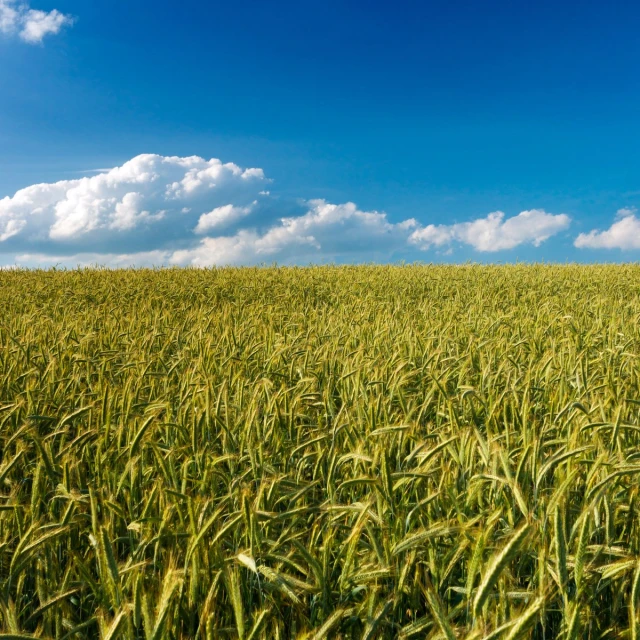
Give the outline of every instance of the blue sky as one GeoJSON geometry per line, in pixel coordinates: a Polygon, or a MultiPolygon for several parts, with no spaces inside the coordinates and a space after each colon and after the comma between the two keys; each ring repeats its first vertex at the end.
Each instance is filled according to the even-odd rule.
{"type": "Polygon", "coordinates": [[[0,0],[0,264],[42,264],[61,262],[212,264],[269,262],[454,261],[623,261],[640,259],[639,175],[640,109],[640,6],[630,2],[359,2],[344,0],[223,3],[147,1],[0,0]],[[195,174],[200,176],[196,190],[168,189],[195,174]],[[221,170],[211,159],[236,166],[221,170]],[[119,173],[90,173],[125,166],[119,173]]]}

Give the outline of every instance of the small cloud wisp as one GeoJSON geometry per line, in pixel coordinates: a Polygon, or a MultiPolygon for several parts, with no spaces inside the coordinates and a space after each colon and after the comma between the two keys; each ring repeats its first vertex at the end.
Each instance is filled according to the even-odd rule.
{"type": "Polygon", "coordinates": [[[0,0],[0,34],[11,36],[16,35],[23,41],[29,44],[41,44],[46,36],[58,34],[64,26],[69,26],[73,24],[74,20],[71,16],[64,14],[57,10],[45,11],[30,8],[28,4],[15,0],[0,0]]]}

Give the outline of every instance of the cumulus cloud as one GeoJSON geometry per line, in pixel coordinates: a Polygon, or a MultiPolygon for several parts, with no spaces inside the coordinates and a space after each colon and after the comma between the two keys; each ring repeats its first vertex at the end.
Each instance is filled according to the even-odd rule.
{"type": "Polygon", "coordinates": [[[392,224],[385,213],[361,210],[353,203],[335,205],[319,199],[300,204],[281,201],[264,188],[270,182],[259,168],[244,169],[234,164],[194,157],[188,158],[141,155],[104,173],[50,184],[33,185],[0,200],[0,251],[15,256],[20,263],[111,264],[171,264],[203,266],[229,264],[253,264],[268,260],[306,262],[336,259],[386,259],[396,251],[407,250],[407,236],[418,226],[414,219],[392,224]]]}
{"type": "Polygon", "coordinates": [[[445,225],[431,225],[415,230],[411,235],[409,241],[422,249],[437,248],[448,246],[455,242],[466,244],[481,252],[493,252],[511,249],[523,244],[531,244],[538,246],[552,236],[568,228],[571,219],[565,214],[554,215],[538,209],[525,211],[505,220],[505,214],[499,211],[491,213],[486,217],[467,222],[445,225]]]}
{"type": "Polygon", "coordinates": [[[322,200],[308,201],[308,209],[303,215],[281,218],[262,233],[252,229],[241,229],[233,235],[203,238],[198,246],[174,252],[170,258],[170,263],[180,265],[207,266],[226,264],[241,264],[261,262],[272,260],[306,262],[335,259],[357,259],[363,256],[382,255],[386,257],[406,248],[408,234],[417,224],[413,219],[394,224],[389,221],[385,213],[360,211],[354,203],[335,205],[322,200]]]}
{"type": "Polygon", "coordinates": [[[16,35],[25,42],[32,44],[40,44],[47,35],[54,35],[60,32],[63,26],[73,24],[73,18],[57,10],[47,11],[32,9],[25,3],[14,0],[0,0],[0,34],[11,35],[16,35]]]}
{"type": "MultiPolygon", "coordinates": [[[[20,190],[14,196],[0,199],[0,242],[5,243],[4,251],[30,249],[37,245],[55,247],[67,245],[80,247],[84,250],[98,250],[128,243],[129,248],[136,248],[142,239],[157,241],[163,235],[173,240],[192,236],[197,223],[205,227],[215,222],[216,207],[223,207],[232,201],[231,212],[253,203],[268,182],[261,169],[243,169],[234,163],[224,163],[216,159],[206,160],[199,157],[169,157],[147,154],[138,156],[120,166],[93,176],[47,184],[36,184],[20,190]]],[[[218,210],[219,218],[225,215],[218,210]]]]}
{"type": "Polygon", "coordinates": [[[594,230],[587,233],[582,233],[575,239],[574,244],[577,248],[585,248],[596,249],[600,248],[629,250],[640,249],[640,219],[635,215],[637,210],[630,208],[622,208],[617,213],[616,220],[606,231],[594,230]]]}
{"type": "MultiPolygon", "coordinates": [[[[159,265],[202,266],[253,264],[270,261],[304,263],[334,260],[351,260],[388,259],[396,251],[401,252],[407,249],[407,238],[417,224],[413,219],[395,224],[390,222],[385,213],[360,211],[354,203],[335,205],[319,199],[307,203],[305,212],[300,215],[271,220],[267,219],[264,225],[258,219],[253,226],[236,229],[233,233],[196,238],[190,247],[160,249],[122,253],[84,251],[66,254],[55,253],[55,243],[48,253],[27,252],[14,254],[14,263],[32,266],[42,266],[58,264],[67,266],[88,265],[131,266],[159,265]]],[[[219,220],[227,214],[237,223],[256,209],[256,203],[246,207],[235,207],[228,205],[214,209],[219,220]]],[[[192,233],[201,233],[204,229],[196,227],[192,233]]],[[[211,211],[200,218],[208,221],[211,211]]]]}
{"type": "Polygon", "coordinates": [[[511,249],[525,243],[537,245],[570,225],[567,215],[554,215],[538,210],[525,211],[508,219],[500,211],[468,222],[446,225],[424,225],[412,218],[394,222],[384,212],[362,210],[355,203],[334,204],[321,199],[296,202],[278,197],[266,188],[271,182],[260,168],[247,168],[213,159],[145,154],[98,174],[52,183],[32,185],[0,200],[0,251],[4,264],[14,263],[32,266],[59,264],[69,266],[98,264],[116,266],[172,265],[199,266],[255,264],[264,262],[297,263],[389,261],[415,256],[416,249],[441,249],[448,253],[460,242],[485,252],[511,249]]]}

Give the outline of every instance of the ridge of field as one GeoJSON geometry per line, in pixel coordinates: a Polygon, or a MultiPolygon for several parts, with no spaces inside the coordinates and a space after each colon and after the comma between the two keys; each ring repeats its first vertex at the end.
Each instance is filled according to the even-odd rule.
{"type": "Polygon", "coordinates": [[[638,505],[640,462],[640,266],[465,265],[155,270],[4,271],[0,273],[0,638],[238,638],[242,640],[348,638],[640,638],[640,523],[638,505]]]}

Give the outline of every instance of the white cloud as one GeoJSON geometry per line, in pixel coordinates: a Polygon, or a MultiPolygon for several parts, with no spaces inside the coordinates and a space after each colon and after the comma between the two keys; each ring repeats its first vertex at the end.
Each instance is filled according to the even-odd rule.
{"type": "Polygon", "coordinates": [[[24,226],[25,225],[24,221],[12,219],[8,220],[4,228],[0,234],[0,242],[4,242],[6,240],[19,233],[24,226]]]}
{"type": "Polygon", "coordinates": [[[38,44],[42,42],[45,36],[58,34],[64,26],[73,24],[73,18],[54,9],[48,12],[31,8],[25,3],[15,0],[0,0],[0,33],[7,35],[17,35],[24,41],[31,44],[38,44]]]}
{"type": "Polygon", "coordinates": [[[250,214],[257,202],[255,200],[250,206],[244,207],[237,207],[231,204],[217,207],[210,212],[201,215],[194,231],[198,234],[204,234],[216,229],[227,227],[232,223],[236,222],[250,214]]]}
{"type": "Polygon", "coordinates": [[[598,249],[596,248],[631,250],[636,249],[640,249],[640,220],[635,214],[637,210],[630,208],[624,208],[617,212],[617,220],[606,231],[593,230],[588,233],[582,233],[575,239],[574,244],[577,248],[583,248],[598,249]]]}
{"type": "Polygon", "coordinates": [[[390,261],[415,256],[416,249],[436,248],[449,255],[460,242],[481,251],[503,251],[525,243],[536,245],[569,226],[569,217],[532,209],[507,219],[501,211],[465,223],[423,226],[413,218],[397,222],[390,220],[385,212],[360,210],[354,203],[334,204],[319,199],[298,203],[269,194],[269,182],[261,168],[247,168],[213,159],[145,154],[104,172],[71,180],[29,186],[0,201],[0,253],[5,264],[14,262],[30,266],[61,264],[67,266],[101,264],[114,266],[173,265],[205,266],[269,262],[298,263],[390,261]]]}
{"type": "Polygon", "coordinates": [[[232,163],[224,164],[218,159],[207,160],[197,157],[169,157],[147,154],[138,156],[120,166],[94,176],[48,184],[37,184],[18,191],[14,196],[0,199],[0,242],[14,241],[15,245],[26,248],[31,245],[81,244],[84,250],[110,243],[117,246],[125,236],[133,243],[163,223],[165,232],[169,227],[174,235],[192,236],[193,229],[200,215],[235,200],[234,205],[241,207],[254,200],[267,182],[261,169],[243,169],[232,163]]]}
{"type": "Polygon", "coordinates": [[[234,164],[194,157],[185,158],[142,155],[104,173],[50,184],[37,184],[18,191],[14,196],[0,199],[0,252],[17,256],[19,262],[42,263],[146,263],[151,259],[167,264],[197,265],[250,264],[270,260],[306,262],[336,259],[366,259],[377,256],[385,260],[395,252],[406,250],[408,236],[418,225],[413,219],[394,225],[384,213],[360,211],[354,203],[337,205],[318,200],[295,206],[269,196],[264,188],[268,181],[261,169],[243,169],[234,164]],[[277,218],[277,213],[288,210],[295,214],[277,218]]]}
{"type": "Polygon", "coordinates": [[[174,264],[202,266],[255,263],[269,260],[309,262],[339,258],[356,259],[364,255],[373,255],[377,252],[387,257],[395,251],[405,249],[408,235],[417,224],[413,219],[397,224],[390,223],[385,213],[360,211],[354,203],[337,205],[328,203],[323,200],[313,200],[308,203],[308,211],[300,216],[282,218],[261,234],[254,229],[242,229],[232,236],[206,237],[194,248],[176,251],[169,260],[174,264]]]}
{"type": "Polygon", "coordinates": [[[493,252],[511,249],[523,244],[531,244],[538,246],[552,236],[568,228],[571,219],[565,214],[553,215],[541,210],[534,209],[525,211],[505,220],[505,214],[499,211],[491,213],[485,218],[449,225],[431,225],[415,230],[410,237],[410,242],[425,250],[434,247],[439,248],[448,246],[455,242],[466,244],[481,252],[493,252]]]}
{"type": "Polygon", "coordinates": [[[48,12],[37,10],[28,10],[25,15],[20,37],[26,42],[34,44],[40,43],[46,35],[54,35],[60,32],[63,26],[72,23],[72,19],[56,10],[48,12]]]}
{"type": "Polygon", "coordinates": [[[17,31],[20,20],[20,15],[16,9],[14,8],[12,0],[0,0],[0,33],[7,34],[11,34],[17,31]]]}

